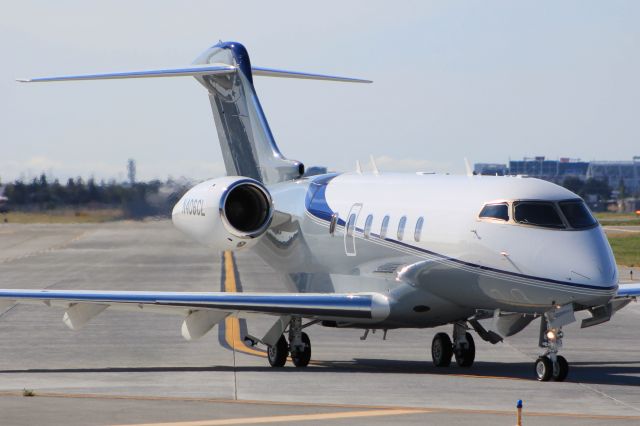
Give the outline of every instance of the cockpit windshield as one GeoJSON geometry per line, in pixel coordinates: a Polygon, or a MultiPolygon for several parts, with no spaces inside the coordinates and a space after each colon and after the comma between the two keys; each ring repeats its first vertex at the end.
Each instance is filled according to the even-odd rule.
{"type": "Polygon", "coordinates": [[[514,220],[518,223],[543,227],[561,229],[565,228],[565,226],[553,203],[547,202],[521,201],[514,203],[514,220]]]}
{"type": "Polygon", "coordinates": [[[485,205],[479,215],[480,218],[496,219],[505,221],[509,221],[508,204],[506,203],[498,203],[494,204],[489,204],[485,205]]]}
{"type": "Polygon", "coordinates": [[[574,200],[570,201],[559,202],[559,205],[562,212],[572,228],[580,229],[594,226],[598,223],[582,200],[574,200]]]}

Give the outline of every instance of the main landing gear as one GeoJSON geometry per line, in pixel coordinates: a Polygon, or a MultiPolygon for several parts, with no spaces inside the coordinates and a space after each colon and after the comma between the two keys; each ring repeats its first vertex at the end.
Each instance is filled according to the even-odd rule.
{"type": "Polygon", "coordinates": [[[545,349],[544,354],[539,357],[535,363],[535,371],[537,380],[542,381],[554,380],[559,382],[564,381],[568,374],[569,368],[568,363],[564,357],[557,354],[562,346],[562,339],[563,335],[561,326],[556,328],[551,327],[544,314],[541,319],[539,346],[545,349]]]}
{"type": "Polygon", "coordinates": [[[302,321],[300,317],[294,317],[289,324],[289,343],[283,333],[275,345],[269,346],[267,351],[269,364],[273,367],[283,367],[286,363],[289,353],[293,364],[297,367],[305,367],[309,364],[311,357],[311,344],[308,335],[302,331],[302,321]]]}
{"type": "Polygon", "coordinates": [[[454,340],[453,343],[447,334],[442,332],[435,335],[432,344],[432,357],[434,366],[439,367],[448,367],[451,363],[452,358],[454,355],[457,363],[460,367],[471,367],[475,359],[475,345],[472,335],[467,332],[467,328],[462,322],[454,324],[453,336],[454,340]]]}

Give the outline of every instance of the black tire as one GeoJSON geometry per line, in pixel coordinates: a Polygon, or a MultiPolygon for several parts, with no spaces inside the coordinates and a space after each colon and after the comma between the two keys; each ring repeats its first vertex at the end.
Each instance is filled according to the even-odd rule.
{"type": "Polygon", "coordinates": [[[568,374],[569,370],[569,366],[567,360],[562,356],[556,356],[557,363],[556,368],[553,369],[553,373],[552,377],[554,381],[561,382],[565,380],[568,374]]]}
{"type": "Polygon", "coordinates": [[[305,344],[305,348],[303,351],[299,351],[291,352],[291,356],[293,363],[296,367],[305,367],[309,364],[311,357],[311,345],[309,337],[306,333],[302,332],[301,337],[302,342],[305,344]]]}
{"type": "Polygon", "coordinates": [[[455,351],[455,357],[457,364],[461,367],[470,367],[473,365],[475,358],[475,344],[471,334],[467,332],[465,335],[468,344],[467,346],[455,351]]]}
{"type": "Polygon", "coordinates": [[[545,356],[541,356],[536,360],[535,365],[535,369],[536,377],[538,381],[548,381],[552,377],[553,371],[553,366],[551,360],[545,356]]]}
{"type": "Polygon", "coordinates": [[[277,343],[273,346],[268,346],[268,360],[271,367],[283,367],[286,363],[288,352],[288,344],[285,337],[281,336],[277,343]]]}
{"type": "Polygon", "coordinates": [[[447,367],[450,365],[453,354],[453,348],[451,340],[446,333],[437,333],[434,337],[432,343],[432,358],[434,366],[439,367],[447,367]]]}

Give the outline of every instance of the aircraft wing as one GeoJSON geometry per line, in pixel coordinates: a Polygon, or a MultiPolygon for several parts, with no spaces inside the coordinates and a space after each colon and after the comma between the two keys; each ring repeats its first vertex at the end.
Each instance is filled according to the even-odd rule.
{"type": "Polygon", "coordinates": [[[616,298],[623,298],[640,297],[640,283],[630,283],[626,284],[620,284],[618,290],[616,294],[616,298]]]}
{"type": "Polygon", "coordinates": [[[260,293],[186,292],[97,291],[51,290],[24,290],[2,289],[0,293],[0,311],[21,303],[60,307],[66,310],[63,320],[70,329],[78,329],[106,309],[167,313],[185,316],[182,328],[182,335],[188,340],[201,337],[227,316],[232,314],[251,313],[278,315],[300,315],[307,318],[326,320],[343,320],[365,322],[377,322],[386,318],[390,310],[388,298],[378,293],[356,293],[350,294],[328,293],[260,293]]]}

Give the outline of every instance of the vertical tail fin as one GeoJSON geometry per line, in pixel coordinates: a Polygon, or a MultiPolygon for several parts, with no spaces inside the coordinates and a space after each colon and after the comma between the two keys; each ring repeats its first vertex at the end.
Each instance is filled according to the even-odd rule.
{"type": "Polygon", "coordinates": [[[244,46],[235,42],[222,42],[205,51],[194,63],[199,65],[210,64],[227,64],[237,68],[236,72],[232,74],[207,75],[197,76],[196,79],[207,88],[227,173],[229,175],[247,176],[268,184],[299,178],[304,172],[304,165],[297,161],[286,159],[278,149],[262,109],[254,88],[252,70],[249,56],[244,46]]]}
{"type": "Polygon", "coordinates": [[[150,70],[35,78],[17,80],[24,83],[135,78],[174,77],[189,76],[195,77],[208,91],[221,147],[227,174],[251,177],[266,184],[275,183],[295,179],[303,175],[305,166],[300,162],[287,159],[279,151],[261,107],[253,85],[253,75],[359,83],[368,83],[372,81],[350,78],[282,70],[260,67],[252,67],[249,56],[244,46],[236,42],[220,42],[207,50],[197,58],[192,66],[150,70]]]}

